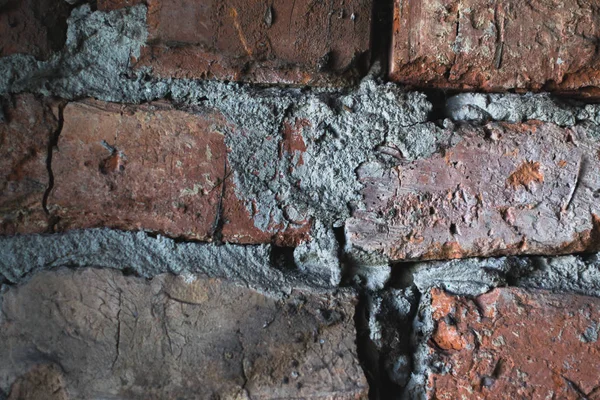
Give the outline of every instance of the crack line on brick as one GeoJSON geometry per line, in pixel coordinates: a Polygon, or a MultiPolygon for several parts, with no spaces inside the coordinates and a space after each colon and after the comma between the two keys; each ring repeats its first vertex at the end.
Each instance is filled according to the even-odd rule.
{"type": "Polygon", "coordinates": [[[227,156],[225,153],[224,158],[223,177],[221,180],[211,191],[216,189],[220,186],[220,190],[219,199],[217,203],[217,208],[215,217],[211,231],[210,237],[218,243],[222,242],[222,233],[223,227],[225,222],[223,216],[223,199],[225,195],[226,185],[226,181],[230,174],[227,169],[227,156]]]}
{"type": "Polygon", "coordinates": [[[116,364],[120,356],[120,351],[121,329],[121,320],[120,316],[122,311],[122,291],[118,289],[118,298],[119,308],[116,317],[117,323],[115,339],[116,341],[116,352],[115,357],[111,366],[111,370],[114,370],[116,364]]]}
{"type": "Polygon", "coordinates": [[[44,193],[42,201],[42,208],[50,220],[52,219],[48,208],[48,202],[49,196],[54,186],[54,176],[52,166],[52,162],[54,149],[58,146],[58,141],[64,125],[64,109],[68,103],[58,104],[58,125],[56,130],[51,135],[48,141],[46,162],[46,166],[48,177],[48,185],[44,193]]]}
{"type": "Polygon", "coordinates": [[[583,174],[586,160],[582,154],[578,163],[577,168],[577,173],[573,187],[570,193],[567,201],[565,205],[561,211],[561,216],[568,210],[571,204],[574,197],[575,193],[579,187],[581,182],[581,178],[583,174]]]}

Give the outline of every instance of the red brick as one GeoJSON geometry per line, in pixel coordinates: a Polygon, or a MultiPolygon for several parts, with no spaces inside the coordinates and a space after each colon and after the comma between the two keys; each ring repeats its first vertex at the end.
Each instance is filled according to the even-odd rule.
{"type": "Polygon", "coordinates": [[[221,239],[228,242],[247,243],[261,243],[274,241],[284,245],[307,239],[310,222],[295,229],[272,225],[265,232],[255,227],[253,217],[236,194],[234,177],[226,160],[227,152],[224,133],[237,128],[230,126],[218,112],[204,109],[185,111],[177,110],[164,101],[138,106],[112,104],[91,100],[67,104],[64,110],[64,124],[59,140],[58,151],[54,153],[52,167],[56,182],[49,198],[49,209],[53,215],[59,217],[58,230],[95,227],[108,227],[126,230],[142,229],[158,232],[174,237],[203,240],[221,239]]]}
{"type": "Polygon", "coordinates": [[[600,250],[600,158],[598,154],[600,144],[583,127],[561,128],[551,124],[534,121],[524,124],[491,123],[483,127],[461,126],[453,131],[462,139],[459,143],[429,157],[400,165],[390,169],[380,168],[376,174],[373,167],[359,170],[359,177],[365,185],[363,192],[366,208],[355,212],[347,225],[350,240],[363,249],[380,251],[393,259],[439,259],[518,254],[557,254],[600,250]]]}
{"type": "Polygon", "coordinates": [[[46,59],[52,52],[60,50],[63,46],[66,38],[66,20],[69,14],[69,7],[66,1],[48,0],[9,0],[0,4],[0,57],[20,53],[30,54],[40,59],[46,59]]]}
{"type": "Polygon", "coordinates": [[[101,226],[123,229],[143,229],[162,232],[169,235],[198,239],[208,239],[215,229],[220,193],[219,187],[224,176],[225,146],[219,128],[225,125],[220,116],[212,112],[196,115],[176,110],[167,104],[159,102],[141,106],[123,106],[90,100],[68,104],[64,110],[64,124],[59,140],[58,151],[54,153],[52,167],[55,178],[55,185],[49,200],[49,207],[54,215],[60,217],[59,229],[82,228],[101,226]]]}
{"type": "Polygon", "coordinates": [[[471,399],[544,398],[578,399],[583,398],[596,399],[599,395],[597,372],[600,366],[598,334],[600,313],[600,302],[597,298],[575,295],[558,294],[542,291],[528,291],[516,288],[501,288],[473,299],[454,296],[437,289],[432,290],[431,310],[434,323],[434,330],[428,342],[428,351],[438,367],[429,373],[427,385],[427,399],[446,399],[467,398],[471,399]]]}
{"type": "Polygon", "coordinates": [[[595,0],[542,0],[524,1],[512,0],[499,3],[491,0],[426,0],[420,1],[396,0],[393,33],[393,50],[390,75],[394,81],[422,87],[428,86],[472,90],[501,91],[510,89],[529,90],[553,90],[567,92],[583,91],[578,94],[600,96],[600,56],[597,51],[597,42],[600,37],[600,8],[595,0]]]}
{"type": "Polygon", "coordinates": [[[50,139],[58,127],[58,122],[49,106],[45,104],[44,100],[37,99],[34,95],[27,94],[16,96],[11,104],[5,108],[5,122],[0,122],[0,234],[31,233],[44,232],[47,228],[47,219],[42,206],[43,197],[49,183],[49,177],[46,166],[48,145],[50,139]]]}
{"type": "MultiPolygon", "coordinates": [[[[200,2],[185,0],[147,0],[149,37],[147,47],[143,48],[141,56],[134,64],[139,67],[152,66],[154,74],[162,77],[201,78],[269,83],[312,84],[336,84],[348,78],[356,77],[356,67],[364,68],[369,47],[371,12],[371,0],[352,0],[339,3],[327,2],[277,0],[271,3],[237,0],[229,1],[211,0],[200,2]]],[[[100,7],[109,9],[130,4],[131,1],[108,0],[100,3],[100,7]]]]}

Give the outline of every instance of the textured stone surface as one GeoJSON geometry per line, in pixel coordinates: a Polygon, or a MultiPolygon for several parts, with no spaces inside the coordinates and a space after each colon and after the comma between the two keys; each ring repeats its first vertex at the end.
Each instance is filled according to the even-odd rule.
{"type": "Polygon", "coordinates": [[[208,240],[217,239],[245,243],[268,242],[272,239],[282,243],[296,244],[307,235],[310,224],[308,220],[297,222],[296,229],[268,224],[262,230],[255,227],[254,220],[244,203],[237,198],[231,169],[227,161],[225,136],[234,129],[220,113],[204,108],[181,111],[162,101],[140,106],[127,106],[88,100],[68,104],[64,110],[64,124],[52,164],[55,180],[49,203],[50,212],[58,218],[57,230],[103,226],[122,229],[144,229],[182,238],[208,240]]]}
{"type": "Polygon", "coordinates": [[[532,90],[553,90],[572,93],[579,90],[578,95],[600,96],[600,58],[597,51],[597,42],[600,36],[600,9],[596,1],[557,0],[509,1],[500,3],[490,0],[427,0],[421,1],[395,0],[393,50],[390,75],[393,80],[411,85],[493,91],[504,91],[509,89],[532,90]]]}
{"type": "Polygon", "coordinates": [[[357,210],[347,224],[347,232],[351,243],[366,250],[382,252],[392,259],[439,259],[516,254],[561,254],[600,250],[600,157],[597,133],[591,128],[580,125],[570,128],[560,128],[552,124],[531,121],[527,123],[490,123],[481,127],[465,125],[450,127],[449,142],[453,144],[429,157],[410,162],[401,162],[395,167],[367,165],[358,171],[364,190],[365,210],[357,210]]]}
{"type": "Polygon", "coordinates": [[[46,164],[48,144],[58,126],[58,122],[49,105],[45,104],[46,100],[39,99],[32,95],[27,94],[14,97],[5,108],[3,120],[0,120],[0,234],[43,232],[47,227],[47,221],[42,204],[44,193],[48,187],[49,179],[46,164]]]}
{"type": "MultiPolygon", "coordinates": [[[[336,83],[347,78],[356,78],[357,68],[365,69],[368,59],[371,13],[371,0],[352,0],[345,2],[322,2],[278,0],[270,3],[264,3],[241,0],[228,1],[214,0],[199,2],[188,0],[147,0],[148,46],[143,48],[141,57],[136,59],[136,66],[152,66],[153,74],[163,77],[194,78],[210,78],[267,83],[313,84],[336,83]]],[[[100,2],[100,9],[112,9],[137,2],[112,0],[100,2]]]]}
{"type": "Polygon", "coordinates": [[[0,2],[0,57],[20,53],[29,54],[39,59],[46,59],[54,52],[60,50],[65,43],[67,26],[66,22],[69,11],[69,7],[66,1],[44,0],[6,0],[0,2]]]}
{"type": "Polygon", "coordinates": [[[542,291],[528,291],[516,288],[501,288],[471,299],[451,295],[437,289],[431,291],[431,310],[434,327],[428,343],[431,366],[426,387],[427,398],[438,399],[470,398],[474,399],[493,398],[561,398],[568,399],[595,398],[599,395],[596,371],[600,366],[598,335],[598,318],[600,311],[600,303],[597,298],[583,296],[558,294],[542,291]]]}
{"type": "Polygon", "coordinates": [[[267,399],[290,398],[325,399],[366,399],[367,385],[356,356],[353,320],[354,295],[348,291],[313,293],[295,291],[285,300],[276,300],[222,281],[161,275],[149,281],[108,270],[85,269],[76,271],[62,270],[40,273],[25,285],[11,288],[3,294],[0,336],[0,388],[13,400],[46,388],[46,399],[117,398],[140,399],[177,398],[267,399]]]}

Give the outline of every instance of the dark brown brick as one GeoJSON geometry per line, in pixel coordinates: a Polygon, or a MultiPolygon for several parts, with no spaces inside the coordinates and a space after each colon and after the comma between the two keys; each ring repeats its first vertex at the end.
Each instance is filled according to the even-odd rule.
{"type": "Polygon", "coordinates": [[[432,290],[431,310],[434,323],[434,330],[428,342],[428,351],[438,367],[430,371],[426,388],[428,399],[454,399],[458,398],[483,399],[530,398],[597,399],[600,394],[598,387],[597,371],[600,365],[598,334],[599,329],[600,303],[597,298],[576,295],[558,294],[542,291],[528,291],[516,288],[501,288],[473,299],[454,296],[437,289],[432,290]]]}
{"type": "Polygon", "coordinates": [[[48,0],[9,0],[0,4],[0,57],[20,53],[29,54],[41,59],[46,59],[54,52],[60,50],[65,43],[67,27],[66,20],[69,14],[69,6],[66,1],[48,0]]]}
{"type": "Polygon", "coordinates": [[[553,90],[572,93],[576,91],[581,95],[600,96],[600,56],[597,50],[597,43],[600,37],[600,7],[595,0],[543,0],[523,1],[513,0],[502,2],[487,0],[425,0],[421,1],[395,0],[393,47],[390,76],[395,81],[421,87],[428,86],[469,90],[504,91],[509,89],[528,90],[553,90]]]}
{"type": "Polygon", "coordinates": [[[46,397],[25,397],[58,400],[88,398],[167,399],[183,398],[204,399],[367,399],[368,386],[356,354],[354,319],[355,295],[349,291],[311,293],[296,290],[282,301],[227,282],[195,276],[181,277],[165,274],[157,276],[150,281],[107,269],[62,270],[39,273],[23,286],[10,288],[1,295],[0,350],[0,391],[33,396],[46,389],[46,397]]]}
{"type": "Polygon", "coordinates": [[[45,100],[37,99],[33,94],[17,95],[4,110],[4,122],[0,121],[0,234],[31,233],[44,232],[47,228],[47,219],[42,206],[43,197],[49,183],[49,177],[46,166],[48,145],[50,139],[58,127],[58,122],[50,107],[45,104],[45,100]]]}
{"type": "MultiPolygon", "coordinates": [[[[279,0],[269,3],[263,3],[244,0],[213,0],[198,2],[187,0],[147,0],[149,37],[147,47],[143,48],[141,56],[134,64],[139,67],[151,66],[154,74],[162,77],[201,78],[268,83],[311,84],[336,84],[348,78],[356,78],[357,67],[366,68],[369,47],[371,12],[371,0],[350,0],[346,2],[326,2],[279,0]]],[[[100,3],[100,7],[109,9],[131,4],[123,1],[108,0],[100,3]]]]}
{"type": "Polygon", "coordinates": [[[366,208],[355,212],[347,225],[350,241],[364,249],[382,252],[393,259],[439,259],[518,254],[557,254],[600,250],[600,160],[598,139],[584,127],[562,128],[552,124],[533,121],[524,124],[490,123],[482,127],[468,125],[449,128],[448,137],[454,134],[461,139],[457,144],[427,158],[405,163],[393,168],[362,168],[358,174],[365,186],[363,193],[366,208]]]}

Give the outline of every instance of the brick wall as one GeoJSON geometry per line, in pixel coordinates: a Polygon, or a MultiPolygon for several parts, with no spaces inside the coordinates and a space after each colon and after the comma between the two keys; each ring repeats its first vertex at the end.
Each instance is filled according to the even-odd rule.
{"type": "Polygon", "coordinates": [[[0,399],[372,399],[597,398],[600,394],[597,383],[600,277],[600,61],[598,49],[600,7],[593,1],[375,0],[250,2],[241,0],[0,1],[0,399]]]}

